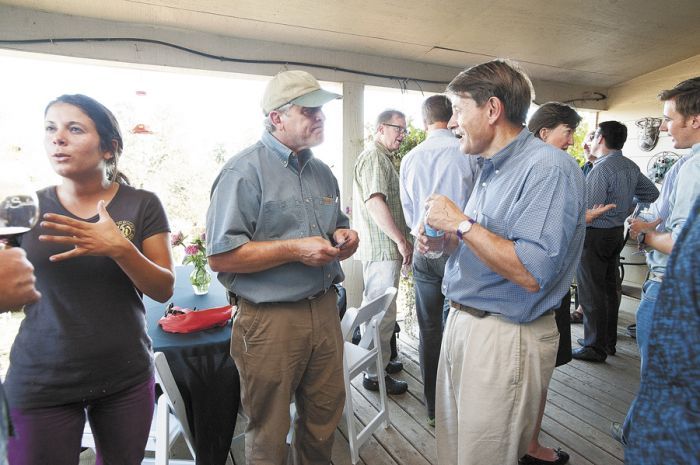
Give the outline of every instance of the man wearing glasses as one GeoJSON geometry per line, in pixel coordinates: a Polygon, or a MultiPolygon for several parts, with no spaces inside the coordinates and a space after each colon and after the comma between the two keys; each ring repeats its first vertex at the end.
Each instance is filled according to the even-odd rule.
{"type": "MultiPolygon", "coordinates": [[[[358,156],[354,171],[353,196],[355,226],[362,240],[355,257],[363,262],[363,277],[364,283],[363,304],[380,295],[390,286],[398,287],[401,265],[411,265],[413,249],[402,211],[398,173],[391,160],[392,155],[397,151],[407,131],[405,115],[397,110],[385,110],[376,120],[374,142],[358,156]]],[[[387,310],[380,326],[381,349],[385,361],[389,359],[391,338],[394,330],[396,317],[396,303],[394,299],[387,310]]],[[[388,374],[400,372],[404,366],[399,362],[389,361],[386,370],[385,381],[388,394],[402,394],[408,390],[407,382],[392,378],[388,374]]],[[[378,374],[371,367],[365,375],[363,385],[366,389],[375,391],[379,389],[378,374]]]]}

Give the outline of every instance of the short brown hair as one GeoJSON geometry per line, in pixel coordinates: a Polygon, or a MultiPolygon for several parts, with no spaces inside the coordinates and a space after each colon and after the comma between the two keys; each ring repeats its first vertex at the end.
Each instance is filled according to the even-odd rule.
{"type": "Polygon", "coordinates": [[[447,123],[451,119],[453,111],[450,100],[444,94],[439,94],[428,97],[422,104],[422,116],[426,125],[441,122],[447,123]]]}
{"type": "Polygon", "coordinates": [[[698,76],[681,82],[671,89],[660,92],[658,98],[662,101],[675,100],[676,111],[687,118],[696,115],[700,114],[700,76],[698,76]]]}
{"type": "Polygon", "coordinates": [[[535,137],[540,138],[539,132],[543,129],[554,129],[562,123],[575,131],[582,118],[571,106],[558,102],[547,102],[541,106],[531,117],[528,123],[528,129],[532,132],[535,137]]]}
{"type": "Polygon", "coordinates": [[[498,59],[471,67],[459,73],[448,85],[447,91],[457,95],[468,94],[475,101],[478,106],[482,106],[489,98],[496,97],[504,104],[506,120],[517,125],[524,125],[531,102],[534,97],[534,91],[531,81],[515,62],[508,60],[498,59]]]}

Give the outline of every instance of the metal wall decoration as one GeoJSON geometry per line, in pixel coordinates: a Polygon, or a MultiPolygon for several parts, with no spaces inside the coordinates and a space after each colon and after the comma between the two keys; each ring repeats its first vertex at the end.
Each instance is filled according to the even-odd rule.
{"type": "Polygon", "coordinates": [[[647,152],[652,150],[657,145],[659,136],[662,119],[654,117],[647,117],[637,120],[635,123],[639,129],[638,136],[638,142],[640,149],[647,152]]]}
{"type": "Polygon", "coordinates": [[[662,184],[666,174],[670,169],[680,158],[678,154],[668,151],[662,151],[652,156],[647,165],[647,177],[654,182],[658,184],[662,184]]]}

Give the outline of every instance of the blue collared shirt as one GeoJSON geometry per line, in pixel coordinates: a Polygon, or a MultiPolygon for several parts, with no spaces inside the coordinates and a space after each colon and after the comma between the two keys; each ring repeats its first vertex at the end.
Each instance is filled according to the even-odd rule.
{"type": "Polygon", "coordinates": [[[512,241],[519,260],[536,280],[541,290],[530,292],[489,269],[463,241],[447,262],[443,284],[443,292],[450,300],[485,311],[502,314],[506,319],[519,323],[529,322],[560,305],[562,298],[569,289],[581,254],[585,232],[585,183],[583,173],[570,155],[534,137],[526,128],[514,140],[490,159],[480,158],[484,165],[464,212],[491,232],[512,241]]]}
{"type": "MultiPolygon", "coordinates": [[[[672,228],[670,219],[671,211],[671,198],[680,195],[681,204],[683,204],[683,198],[688,198],[693,196],[691,191],[692,185],[676,187],[678,180],[678,175],[682,166],[698,152],[700,152],[700,144],[695,144],[691,153],[678,160],[671,168],[665,176],[661,189],[659,198],[654,203],[654,207],[659,217],[663,219],[662,223],[657,227],[657,231],[662,232],[672,232],[675,238],[682,227],[689,212],[686,210],[682,218],[677,213],[675,222],[676,226],[672,228]]],[[[669,256],[653,248],[647,256],[647,263],[651,271],[659,275],[664,275],[669,256]]],[[[700,177],[696,177],[691,184],[700,182],[700,177]]],[[[689,201],[685,200],[686,206],[689,201]]]]}
{"type": "Polygon", "coordinates": [[[631,212],[634,198],[642,202],[653,202],[658,197],[659,192],[654,183],[645,176],[634,162],[624,156],[620,150],[613,150],[606,155],[599,157],[592,169],[586,177],[587,208],[591,208],[598,204],[616,204],[616,208],[595,219],[589,226],[596,228],[610,228],[623,226],[625,220],[631,212]]]}
{"type": "MultiPolygon", "coordinates": [[[[261,140],[231,158],[224,166],[213,184],[210,204],[207,214],[207,251],[210,256],[230,251],[250,241],[270,241],[319,236],[330,240],[337,228],[349,228],[349,219],[340,210],[338,184],[329,167],[313,156],[310,150],[301,151],[296,162],[293,152],[268,132],[264,132],[261,140]]],[[[273,302],[293,302],[309,297],[343,280],[344,276],[338,260],[316,268],[297,261],[253,273],[219,273],[218,278],[228,290],[254,303],[273,302]]]]}
{"type": "Polygon", "coordinates": [[[412,235],[416,237],[424,215],[424,203],[426,198],[434,193],[445,195],[463,210],[466,205],[478,174],[478,163],[476,157],[463,154],[460,149],[458,140],[450,130],[444,129],[437,129],[429,132],[426,140],[410,151],[401,161],[400,178],[400,195],[406,223],[411,230],[412,235]]]}
{"type": "Polygon", "coordinates": [[[700,193],[700,157],[697,152],[700,152],[700,144],[695,144],[693,147],[694,156],[690,159],[679,169],[677,182],[669,200],[670,212],[667,226],[671,232],[674,241],[677,240],[680,231],[684,226],[694,204],[700,193]]]}

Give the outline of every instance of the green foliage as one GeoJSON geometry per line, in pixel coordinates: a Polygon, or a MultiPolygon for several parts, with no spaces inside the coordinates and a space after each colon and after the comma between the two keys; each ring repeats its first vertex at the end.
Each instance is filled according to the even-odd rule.
{"type": "Polygon", "coordinates": [[[586,162],[586,158],[583,149],[583,142],[587,133],[590,131],[588,125],[584,120],[579,125],[577,129],[574,134],[574,144],[568,149],[568,153],[575,159],[577,163],[581,166],[586,162]]]}

